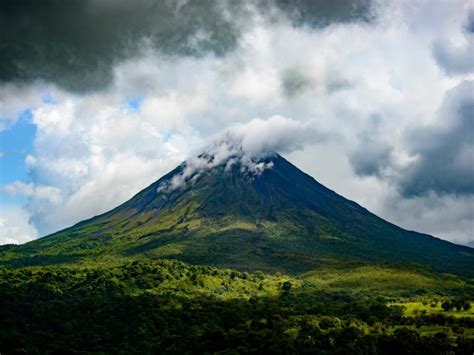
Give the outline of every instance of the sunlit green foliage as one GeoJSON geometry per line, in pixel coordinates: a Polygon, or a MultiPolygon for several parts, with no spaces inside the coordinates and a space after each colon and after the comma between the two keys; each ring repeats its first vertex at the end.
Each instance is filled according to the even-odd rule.
{"type": "MultiPolygon", "coordinates": [[[[467,317],[455,317],[439,312],[435,314],[417,314],[407,311],[411,304],[400,294],[404,289],[381,296],[371,289],[358,288],[346,289],[320,287],[318,282],[313,282],[315,272],[311,278],[286,276],[191,265],[173,260],[157,260],[126,263],[118,266],[59,267],[55,266],[12,269],[0,268],[0,344],[3,352],[109,352],[175,352],[269,352],[292,353],[298,352],[357,353],[399,353],[408,347],[420,352],[442,353],[448,351],[463,353],[474,346],[472,335],[474,319],[467,317]]],[[[469,299],[473,292],[468,288],[458,289],[455,297],[448,296],[452,290],[438,287],[425,290],[424,296],[418,296],[420,304],[442,300],[469,299]]],[[[358,279],[360,271],[355,270],[353,278],[358,279]]]]}

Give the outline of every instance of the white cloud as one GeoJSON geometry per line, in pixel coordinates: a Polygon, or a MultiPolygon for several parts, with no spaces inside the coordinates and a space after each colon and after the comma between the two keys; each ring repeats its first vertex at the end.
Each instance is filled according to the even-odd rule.
{"type": "Polygon", "coordinates": [[[16,84],[2,84],[0,87],[0,132],[1,132],[9,128],[18,118],[20,114],[31,107],[37,106],[41,104],[41,94],[38,92],[40,85],[33,85],[29,86],[16,84]]]}
{"type": "Polygon", "coordinates": [[[57,91],[55,104],[45,104],[32,111],[32,119],[37,128],[33,152],[26,157],[25,163],[32,176],[32,181],[28,183],[16,182],[2,187],[4,193],[21,195],[28,198],[27,208],[35,225],[43,235],[103,212],[125,201],[138,191],[184,160],[188,151],[201,142],[199,135],[186,121],[178,119],[193,110],[193,105],[185,105],[189,98],[173,94],[146,98],[142,105],[143,111],[133,112],[122,105],[123,99],[115,89],[109,92],[80,96],[57,91]]]}
{"type": "Polygon", "coordinates": [[[466,3],[463,9],[466,16],[459,16],[458,19],[463,18],[464,22],[462,28],[464,29],[463,33],[455,37],[451,36],[451,38],[444,35],[434,41],[433,48],[433,53],[436,60],[442,69],[449,75],[469,74],[474,72],[474,33],[473,29],[474,7],[474,2],[471,1],[466,3]]]}
{"type": "Polygon", "coordinates": [[[187,180],[191,180],[205,171],[225,163],[226,169],[230,169],[234,164],[238,164],[242,172],[254,176],[261,175],[265,170],[273,168],[273,163],[261,161],[267,156],[274,153],[287,153],[301,149],[307,144],[315,144],[326,140],[328,134],[316,131],[314,122],[302,122],[280,116],[273,116],[265,120],[257,118],[245,124],[237,124],[215,135],[210,144],[200,149],[197,155],[187,160],[184,164],[182,173],[174,176],[171,180],[159,186],[158,191],[165,189],[173,190],[182,186],[187,180]]]}
{"type": "Polygon", "coordinates": [[[34,189],[32,184],[27,184],[23,182],[19,181],[16,181],[5,186],[1,189],[5,192],[12,195],[19,195],[27,197],[31,197],[34,193],[34,189]]]}
{"type": "Polygon", "coordinates": [[[28,221],[28,213],[19,207],[7,206],[0,206],[1,213],[0,220],[0,244],[20,244],[34,239],[38,237],[37,229],[28,221]]]}

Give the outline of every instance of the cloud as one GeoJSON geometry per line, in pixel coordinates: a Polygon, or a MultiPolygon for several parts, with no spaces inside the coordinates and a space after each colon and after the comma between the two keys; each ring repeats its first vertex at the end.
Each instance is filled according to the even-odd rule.
{"type": "Polygon", "coordinates": [[[220,2],[210,0],[200,1],[158,1],[142,0],[131,2],[127,1],[73,0],[66,4],[51,0],[44,1],[40,4],[33,0],[19,3],[3,3],[0,9],[2,42],[0,79],[6,81],[22,79],[27,81],[40,79],[51,81],[71,90],[84,90],[104,87],[111,82],[113,65],[120,61],[138,55],[143,47],[151,47],[166,55],[199,55],[206,52],[221,54],[234,46],[238,36],[238,32],[229,16],[229,10],[236,14],[241,12],[239,7],[228,4],[222,7],[220,2]]]}
{"type": "MultiPolygon", "coordinates": [[[[276,0],[275,3],[279,9],[288,14],[294,25],[308,25],[316,28],[326,26],[336,22],[344,23],[348,22],[361,21],[367,22],[373,20],[375,16],[373,9],[373,3],[369,0],[357,0],[349,2],[342,0],[335,0],[331,1],[321,0],[276,0]]],[[[264,2],[265,6],[268,3],[264,2]]]]}
{"type": "Polygon", "coordinates": [[[299,68],[289,68],[283,72],[282,77],[282,82],[281,82],[285,95],[289,97],[292,97],[300,93],[310,89],[314,86],[314,81],[309,75],[299,68]]]}
{"type": "Polygon", "coordinates": [[[74,0],[63,3],[52,0],[41,1],[27,0],[19,2],[3,2],[0,6],[0,29],[2,45],[0,51],[0,82],[18,81],[27,82],[41,80],[54,83],[66,89],[81,92],[85,90],[103,89],[113,81],[113,66],[127,59],[139,57],[148,48],[164,56],[184,56],[199,57],[209,53],[221,56],[234,49],[243,30],[247,27],[255,12],[283,16],[288,13],[296,23],[322,26],[337,22],[366,20],[370,1],[360,0],[352,4],[342,1],[333,2],[301,0],[284,1],[262,0],[241,4],[231,1],[203,0],[181,0],[171,1],[149,0],[128,1],[74,0]]]}
{"type": "Polygon", "coordinates": [[[473,242],[474,220],[474,196],[459,196],[447,195],[441,196],[432,192],[422,196],[416,196],[400,199],[397,193],[392,192],[384,199],[383,204],[380,209],[380,214],[385,218],[389,217],[391,221],[408,229],[426,233],[433,235],[440,235],[447,239],[456,243],[468,245],[473,242]]]}
{"type": "Polygon", "coordinates": [[[176,101],[187,100],[186,95],[164,95],[157,98],[146,98],[138,111],[128,109],[122,102],[120,97],[111,92],[86,96],[77,96],[58,91],[55,104],[44,104],[32,111],[32,120],[37,129],[32,152],[27,157],[25,162],[32,182],[15,182],[2,187],[2,192],[27,197],[28,201],[26,209],[30,214],[31,220],[42,235],[50,233],[107,210],[123,202],[152,181],[157,179],[184,159],[191,148],[199,142],[199,135],[186,123],[179,119],[184,114],[193,111],[193,105],[177,105],[176,101]]]}
{"type": "Polygon", "coordinates": [[[391,163],[393,148],[388,144],[376,141],[369,138],[360,145],[356,151],[352,152],[350,158],[351,162],[354,167],[356,174],[363,176],[382,176],[384,171],[391,163]]]}
{"type": "Polygon", "coordinates": [[[182,166],[182,172],[158,187],[158,191],[167,190],[173,190],[181,187],[186,181],[194,179],[204,172],[217,166],[225,164],[227,170],[236,165],[240,167],[241,172],[251,177],[261,175],[265,170],[273,168],[273,162],[264,162],[264,158],[277,153],[289,153],[301,149],[307,144],[315,144],[324,141],[330,135],[319,132],[315,128],[314,122],[302,122],[280,116],[273,116],[267,119],[254,119],[244,124],[237,124],[219,133],[211,139],[211,143],[202,148],[197,155],[187,160],[182,166]]]}
{"type": "Polygon", "coordinates": [[[439,113],[438,124],[417,128],[408,132],[407,141],[410,147],[410,153],[416,157],[416,161],[406,169],[401,180],[402,191],[404,195],[419,195],[433,191],[440,194],[464,194],[469,195],[474,194],[474,127],[473,123],[474,103],[474,81],[465,81],[447,93],[439,113]]]}
{"type": "Polygon", "coordinates": [[[19,207],[7,206],[1,206],[0,229],[0,244],[20,244],[34,239],[38,237],[38,233],[34,226],[29,221],[28,213],[19,207]]]}
{"type": "Polygon", "coordinates": [[[14,83],[10,83],[6,84],[0,85],[0,132],[1,132],[9,128],[20,118],[22,113],[27,112],[31,107],[35,107],[42,104],[41,95],[37,92],[40,91],[39,85],[33,85],[31,86],[14,83]]]}
{"type": "Polygon", "coordinates": [[[241,172],[253,176],[261,175],[266,169],[272,169],[273,163],[262,161],[265,157],[279,152],[283,153],[301,149],[305,144],[321,142],[326,136],[317,132],[310,123],[305,123],[279,116],[274,116],[265,120],[261,119],[254,119],[245,124],[238,124],[218,134],[213,138],[211,143],[201,150],[199,154],[184,163],[182,174],[174,176],[172,180],[158,189],[178,189],[182,184],[207,170],[226,163],[226,169],[230,169],[234,165],[240,166],[241,172]]]}
{"type": "MultiPolygon", "coordinates": [[[[374,206],[375,212],[395,223],[406,228],[440,236],[457,243],[467,244],[472,243],[474,224],[474,133],[473,124],[474,100],[472,96],[474,89],[474,81],[464,81],[447,92],[432,121],[422,125],[414,123],[406,128],[401,135],[401,144],[396,141],[387,141],[382,132],[370,128],[351,155],[350,162],[356,174],[365,178],[369,176],[376,177],[389,186],[380,204],[374,206]],[[406,155],[404,161],[396,153],[402,146],[406,155]]],[[[370,180],[372,189],[381,182],[370,180]]]]}
{"type": "Polygon", "coordinates": [[[459,45],[455,45],[449,42],[439,41],[435,42],[433,48],[433,53],[438,64],[450,75],[454,75],[474,72],[474,63],[473,59],[474,55],[474,33],[469,33],[466,37],[466,42],[459,45]]]}
{"type": "Polygon", "coordinates": [[[237,124],[225,131],[224,135],[239,143],[243,152],[257,156],[262,153],[269,152],[275,152],[288,153],[303,148],[303,146],[309,143],[319,143],[327,138],[329,134],[316,130],[316,122],[303,122],[280,116],[273,116],[265,120],[263,119],[254,119],[245,124],[237,124]]]}
{"type": "Polygon", "coordinates": [[[38,186],[31,183],[26,184],[20,181],[16,181],[12,183],[6,185],[1,189],[8,194],[13,195],[19,195],[24,197],[33,198],[46,201],[52,205],[58,205],[62,202],[62,198],[59,189],[54,187],[48,186],[38,186]]]}
{"type": "Polygon", "coordinates": [[[468,14],[465,25],[464,27],[465,27],[466,32],[471,33],[471,34],[474,33],[474,9],[470,9],[472,10],[468,12],[468,14]]]}
{"type": "Polygon", "coordinates": [[[340,77],[340,74],[336,71],[326,68],[321,71],[321,75],[314,77],[314,67],[302,66],[303,65],[286,68],[281,75],[281,85],[284,93],[289,99],[305,92],[312,91],[318,92],[319,91],[325,94],[331,94],[348,88],[352,85],[347,79],[340,77]]]}
{"type": "Polygon", "coordinates": [[[464,32],[457,44],[448,39],[438,39],[434,42],[433,49],[433,54],[437,62],[444,71],[449,75],[453,75],[466,74],[474,72],[474,5],[469,6],[465,6],[467,14],[464,25],[463,26],[464,32]]]}
{"type": "MultiPolygon", "coordinates": [[[[272,1],[250,2],[233,12],[233,3],[217,2],[204,20],[204,9],[192,9],[203,2],[189,1],[171,14],[176,3],[147,1],[131,4],[86,1],[78,3],[77,22],[53,11],[43,31],[50,31],[61,17],[72,25],[60,27],[65,38],[55,42],[54,32],[45,43],[42,31],[35,42],[39,53],[54,45],[65,50],[53,57],[54,50],[36,57],[26,55],[34,32],[25,35],[17,28],[23,21],[12,24],[13,39],[28,45],[17,52],[9,50],[0,63],[28,64],[24,72],[1,78],[10,82],[0,84],[0,118],[17,116],[27,108],[31,109],[33,122],[37,127],[33,148],[25,162],[32,190],[27,207],[32,221],[43,235],[115,207],[183,161],[200,153],[198,149],[230,129],[249,151],[276,150],[284,153],[295,163],[330,187],[388,219],[404,225],[402,215],[384,203],[402,206],[415,201],[421,215],[429,215],[430,204],[423,202],[433,193],[450,206],[463,206],[466,192],[450,190],[441,195],[432,191],[451,182],[422,175],[418,168],[424,160],[428,169],[442,149],[466,150],[456,143],[454,148],[442,141],[449,139],[459,119],[455,109],[440,109],[447,92],[471,77],[466,72],[448,76],[433,56],[433,43],[439,41],[461,46],[466,38],[466,2],[379,1],[367,11],[352,11],[354,2],[272,1]],[[140,23],[139,9],[147,8],[150,18],[160,16],[161,6],[166,19],[149,31],[147,21],[140,23]],[[57,189],[62,200],[58,205],[37,196],[42,186],[57,189]],[[428,182],[408,193],[400,194],[402,183],[408,186],[419,179],[436,179],[436,185],[428,182]],[[123,31],[131,30],[132,43],[115,42],[113,30],[116,22],[122,23],[117,36],[124,38],[123,31]],[[81,39],[74,24],[92,23],[85,31],[91,43],[81,39]],[[213,15],[223,19],[218,28],[223,33],[213,36],[213,15]],[[267,124],[268,119],[250,120],[255,117],[275,117],[292,117],[267,124]],[[82,45],[68,50],[71,36],[82,45]],[[122,13],[130,6],[138,7],[126,13],[131,19],[122,19],[122,13]],[[95,60],[102,57],[104,65],[95,67],[95,60]],[[115,6],[115,17],[106,15],[115,6]],[[97,14],[102,21],[89,20],[97,14]],[[64,53],[70,53],[69,61],[64,59],[64,53]],[[189,12],[197,17],[188,21],[189,12]],[[84,15],[81,7],[92,11],[84,15]],[[167,34],[160,43],[160,33],[167,34]]],[[[451,222],[444,218],[447,208],[434,210],[445,223],[431,228],[429,217],[411,222],[411,227],[453,240],[469,240],[473,235],[456,226],[463,208],[452,207],[451,222]]],[[[244,162],[257,172],[267,168],[253,159],[244,162]]],[[[225,156],[234,151],[233,144],[214,147],[225,156]]],[[[42,17],[36,15],[31,24],[43,23],[42,17]]],[[[25,7],[20,13],[19,20],[29,13],[25,7]]],[[[15,122],[14,118],[5,122],[7,127],[15,122]]]]}
{"type": "Polygon", "coordinates": [[[474,129],[473,125],[474,99],[471,95],[474,91],[474,81],[465,81],[448,91],[437,113],[437,119],[433,122],[424,125],[414,124],[407,126],[402,135],[403,146],[406,157],[404,165],[395,154],[395,141],[384,140],[383,134],[375,130],[365,129],[366,134],[362,136],[356,148],[351,154],[351,162],[356,173],[361,176],[377,176],[385,178],[396,184],[403,195],[408,197],[413,196],[426,195],[432,192],[439,194],[469,195],[474,194],[474,129]]]}
{"type": "Polygon", "coordinates": [[[386,179],[375,176],[358,177],[354,171],[343,147],[339,142],[329,142],[325,144],[308,146],[303,150],[294,152],[286,156],[291,162],[297,162],[297,166],[314,177],[322,184],[342,195],[356,201],[360,204],[379,216],[403,228],[433,235],[453,242],[467,245],[468,243],[473,241],[474,219],[474,196],[440,195],[432,192],[422,196],[405,197],[400,194],[398,187],[386,179]]]}
{"type": "Polygon", "coordinates": [[[393,163],[393,148],[390,142],[386,140],[380,127],[383,125],[383,119],[381,116],[374,114],[369,124],[366,125],[363,132],[359,133],[358,138],[358,142],[349,155],[350,162],[356,174],[360,176],[370,176],[385,177],[387,168],[393,163]]]}

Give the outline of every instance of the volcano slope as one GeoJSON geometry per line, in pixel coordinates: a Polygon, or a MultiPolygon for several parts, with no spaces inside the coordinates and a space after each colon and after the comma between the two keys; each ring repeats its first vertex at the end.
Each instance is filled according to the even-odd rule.
{"type": "Polygon", "coordinates": [[[432,271],[471,276],[474,272],[474,252],[472,248],[456,245],[428,235],[402,229],[378,217],[356,203],[341,196],[325,187],[274,152],[256,160],[234,156],[219,162],[212,156],[200,155],[197,160],[184,163],[113,210],[77,224],[72,227],[20,246],[5,246],[0,249],[0,266],[20,266],[77,263],[83,264],[94,263],[117,264],[123,261],[142,259],[178,259],[189,263],[229,267],[242,270],[300,274],[318,268],[380,264],[403,268],[421,267],[432,271]]]}
{"type": "Polygon", "coordinates": [[[473,250],[426,235],[404,230],[379,218],[357,204],[324,187],[277,154],[268,154],[257,159],[243,154],[222,159],[212,155],[202,155],[186,162],[115,209],[54,234],[23,245],[0,247],[0,352],[5,353],[41,353],[221,354],[259,353],[266,354],[471,354],[474,349],[474,303],[473,250]]]}

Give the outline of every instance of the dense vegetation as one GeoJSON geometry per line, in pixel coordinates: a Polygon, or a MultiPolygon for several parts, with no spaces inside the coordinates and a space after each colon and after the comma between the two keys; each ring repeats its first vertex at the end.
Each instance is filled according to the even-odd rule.
{"type": "MultiPolygon", "coordinates": [[[[314,274],[299,278],[256,272],[252,273],[204,266],[192,266],[178,261],[163,260],[135,262],[113,267],[35,267],[0,270],[0,352],[5,353],[85,352],[136,353],[164,352],[169,353],[201,353],[206,352],[237,353],[255,352],[278,353],[320,353],[361,354],[382,353],[386,354],[421,353],[444,354],[448,353],[471,354],[474,347],[474,317],[470,309],[464,310],[464,304],[472,302],[472,285],[454,283],[445,288],[439,283],[427,289],[415,288],[408,284],[381,292],[355,287],[343,289],[336,283],[323,285],[314,274]],[[462,309],[446,311],[439,309],[446,301],[453,303],[462,302],[462,309]],[[415,312],[413,308],[416,301],[429,307],[431,312],[415,312]]],[[[365,274],[380,278],[380,269],[365,269],[365,274]]],[[[360,275],[355,271],[352,278],[355,283],[360,275]]],[[[387,283],[396,279],[385,278],[387,283]]],[[[429,279],[435,276],[424,274],[429,279]]]]}

